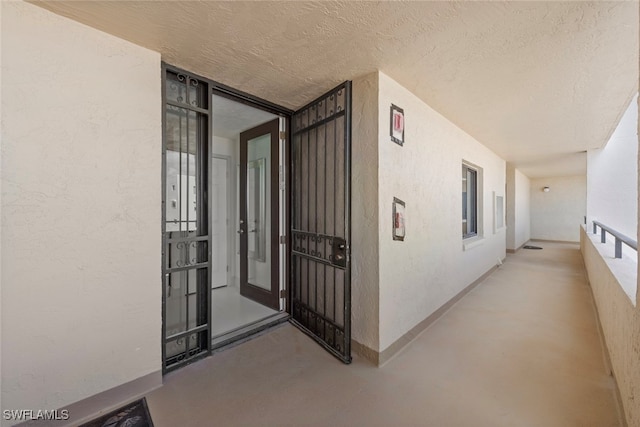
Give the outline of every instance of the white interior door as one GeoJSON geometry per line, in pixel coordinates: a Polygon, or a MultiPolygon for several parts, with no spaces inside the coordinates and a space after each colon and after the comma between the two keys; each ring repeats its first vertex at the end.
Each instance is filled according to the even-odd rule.
{"type": "Polygon", "coordinates": [[[212,288],[217,288],[229,285],[228,277],[229,271],[229,250],[228,246],[229,238],[229,208],[228,197],[230,193],[229,188],[229,159],[222,157],[214,157],[212,164],[212,222],[212,251],[213,255],[212,260],[212,288]]]}

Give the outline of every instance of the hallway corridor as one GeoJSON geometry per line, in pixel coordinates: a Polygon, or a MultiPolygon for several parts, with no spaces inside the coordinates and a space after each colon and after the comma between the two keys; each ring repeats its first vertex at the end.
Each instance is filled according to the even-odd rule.
{"type": "Polygon", "coordinates": [[[220,353],[166,376],[163,387],[147,396],[155,427],[194,426],[308,425],[327,426],[484,426],[597,427],[620,426],[613,381],[607,373],[604,354],[597,327],[595,312],[578,245],[536,242],[543,250],[524,250],[508,255],[504,264],[394,358],[379,369],[355,355],[352,365],[343,365],[288,323],[248,342],[220,353]]]}

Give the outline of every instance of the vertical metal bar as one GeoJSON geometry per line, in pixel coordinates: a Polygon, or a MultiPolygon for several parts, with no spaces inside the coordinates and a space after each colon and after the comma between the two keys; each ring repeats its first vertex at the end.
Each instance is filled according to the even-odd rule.
{"type": "Polygon", "coordinates": [[[606,243],[606,230],[603,228],[601,228],[601,243],[606,243]]]}
{"type": "MultiPolygon", "coordinates": [[[[302,177],[304,172],[302,167],[303,157],[303,134],[298,132],[297,139],[297,156],[300,156],[297,160],[297,172],[299,176],[297,180],[296,191],[296,206],[298,210],[298,217],[296,223],[296,228],[299,230],[303,230],[303,192],[302,177]]],[[[303,278],[302,267],[302,259],[300,256],[296,256],[296,292],[299,311],[301,308],[300,304],[302,301],[302,282],[303,278]]],[[[299,249],[304,245],[302,234],[297,233],[299,249]]],[[[302,116],[300,113],[300,123],[299,132],[302,128],[302,116]]],[[[300,310],[298,320],[302,323],[301,312],[300,310]]]]}
{"type": "MultiPolygon", "coordinates": [[[[190,128],[189,124],[190,120],[190,112],[187,108],[186,113],[186,182],[185,186],[186,192],[186,210],[186,233],[185,237],[189,238],[190,232],[189,197],[190,191],[189,187],[190,183],[189,166],[190,168],[190,128]]],[[[185,295],[185,304],[186,322],[185,331],[190,329],[189,321],[190,309],[189,311],[190,270],[185,270],[184,277],[186,278],[185,295]]],[[[190,242],[186,241],[184,246],[185,254],[185,265],[190,264],[189,250],[190,246],[190,242]]],[[[190,334],[185,335],[185,359],[189,358],[190,338],[190,334]]],[[[190,79],[187,75],[185,79],[186,91],[187,104],[189,100],[189,91],[190,79]]]]}
{"type": "Polygon", "coordinates": [[[182,228],[183,224],[182,213],[182,157],[182,149],[183,125],[182,121],[183,119],[181,114],[184,109],[180,109],[178,117],[179,117],[179,148],[178,155],[179,153],[178,164],[178,172],[179,170],[178,179],[178,187],[179,185],[178,194],[178,214],[179,234],[182,238],[182,228]]]}
{"type": "MultiPolygon", "coordinates": [[[[190,181],[190,126],[190,115],[191,111],[187,109],[186,112],[186,186],[185,184],[186,192],[186,210],[186,227],[187,233],[185,237],[189,237],[190,217],[190,208],[189,204],[190,198],[190,187],[189,189],[190,181]]],[[[190,79],[187,76],[186,80],[187,84],[187,94],[189,93],[189,89],[188,84],[190,83],[190,79]]]]}
{"type": "Polygon", "coordinates": [[[597,234],[597,226],[595,222],[593,224],[593,234],[597,234]]]}
{"type": "Polygon", "coordinates": [[[286,218],[286,228],[288,234],[286,250],[286,264],[289,270],[288,281],[285,285],[288,291],[288,295],[287,302],[290,315],[293,315],[293,303],[295,296],[295,262],[291,252],[295,243],[295,238],[292,229],[294,228],[295,216],[295,203],[294,205],[295,183],[295,138],[294,134],[295,128],[295,114],[291,114],[286,122],[288,131],[285,160],[286,188],[288,192],[284,197],[288,197],[289,207],[286,218]]]}
{"type": "MultiPolygon", "coordinates": [[[[318,145],[318,133],[319,125],[315,129],[315,157],[314,161],[315,167],[314,166],[315,172],[314,195],[315,200],[314,204],[315,208],[314,210],[315,222],[314,230],[317,235],[319,233],[318,226],[318,219],[319,215],[318,204],[318,145]]],[[[314,287],[315,298],[314,301],[314,309],[317,313],[318,309],[318,280],[319,264],[314,262],[315,266],[314,273],[315,274],[314,287]]],[[[315,247],[314,249],[317,254],[318,250],[318,238],[316,235],[315,242],[315,247]]],[[[316,104],[316,122],[318,119],[318,107],[316,104]]],[[[316,325],[317,327],[317,320],[316,325]]]]}
{"type": "Polygon", "coordinates": [[[166,104],[167,96],[166,92],[167,78],[167,70],[164,64],[162,64],[162,89],[161,93],[163,110],[162,121],[162,153],[161,174],[162,196],[161,208],[162,210],[162,250],[161,254],[162,258],[161,262],[162,274],[162,278],[161,282],[162,288],[162,319],[161,334],[162,372],[165,373],[167,368],[166,357],[166,345],[165,340],[167,336],[166,329],[166,319],[167,279],[166,271],[167,267],[166,262],[167,240],[166,231],[166,149],[167,142],[166,138],[167,130],[167,102],[166,104]]]}
{"type": "MultiPolygon", "coordinates": [[[[291,118],[290,129],[291,153],[289,166],[291,171],[289,176],[291,177],[289,186],[290,196],[291,223],[289,227],[289,243],[292,247],[288,248],[290,253],[296,241],[296,236],[292,230],[297,227],[297,211],[296,206],[297,176],[296,159],[297,161],[296,140],[296,136],[294,136],[296,121],[295,113],[291,118]]],[[[294,301],[297,297],[296,292],[296,287],[297,283],[296,276],[297,266],[295,260],[297,260],[297,256],[291,256],[290,261],[290,293],[291,297],[289,303],[290,314],[294,315],[294,301]]]]}
{"type": "MultiPolygon", "coordinates": [[[[324,140],[323,144],[324,152],[324,173],[323,171],[324,183],[323,188],[324,192],[323,217],[323,228],[322,233],[326,235],[328,234],[327,225],[327,184],[328,180],[327,175],[327,125],[325,122],[324,129],[324,140]]],[[[323,263],[323,277],[324,281],[323,286],[323,316],[325,316],[325,321],[323,321],[323,336],[326,340],[327,332],[327,324],[326,319],[328,318],[326,309],[327,303],[327,286],[328,282],[327,277],[327,265],[323,263]]],[[[324,101],[325,112],[324,117],[327,117],[327,97],[324,101]]],[[[324,244],[323,250],[327,250],[327,241],[325,237],[323,240],[324,244]]]]}
{"type": "MultiPolygon", "coordinates": [[[[179,235],[182,235],[183,225],[182,211],[183,197],[183,188],[182,184],[183,178],[182,168],[183,156],[183,115],[180,113],[179,117],[179,173],[178,179],[179,187],[178,193],[179,231],[179,235]]],[[[184,273],[179,273],[181,290],[184,296],[184,273]]],[[[186,331],[188,328],[188,311],[186,314],[185,327],[186,331]]],[[[184,112],[188,122],[188,110],[182,108],[180,112],[184,112]]],[[[188,276],[186,284],[188,289],[188,276]]],[[[186,76],[185,78],[185,85],[186,83],[186,76]]],[[[178,295],[181,294],[179,290],[178,295]]],[[[185,345],[185,351],[186,349],[186,343],[185,345]]]]}
{"type": "Polygon", "coordinates": [[[213,202],[209,192],[213,187],[212,155],[213,153],[213,94],[209,85],[207,85],[203,95],[207,98],[209,113],[207,119],[208,124],[207,144],[208,148],[206,161],[207,169],[207,180],[206,195],[207,217],[207,262],[207,282],[206,286],[207,322],[207,331],[206,335],[207,347],[207,354],[211,354],[212,346],[212,293],[211,289],[212,279],[212,259],[213,235],[212,231],[211,218],[213,210],[212,206],[213,202]]]}
{"type": "MultiPolygon", "coordinates": [[[[308,129],[310,122],[310,107],[307,110],[307,128],[306,132],[307,136],[307,148],[306,152],[307,156],[307,166],[306,170],[307,176],[307,224],[306,231],[310,231],[311,216],[310,207],[310,201],[311,197],[310,192],[310,180],[311,178],[309,173],[310,167],[310,162],[311,144],[310,137],[311,129],[308,129]]],[[[307,286],[306,298],[307,310],[306,327],[309,327],[310,323],[309,321],[310,311],[310,267],[311,261],[307,259],[306,264],[307,275],[306,288],[307,286]]],[[[311,248],[310,236],[306,235],[307,249],[307,253],[309,253],[311,248]]]]}
{"type": "Polygon", "coordinates": [[[615,237],[615,258],[621,258],[622,256],[622,240],[617,237],[615,237]]]}
{"type": "Polygon", "coordinates": [[[351,245],[351,149],[351,111],[352,107],[351,88],[351,81],[345,82],[345,141],[344,139],[345,149],[345,214],[344,225],[345,223],[346,257],[346,268],[344,271],[344,283],[345,289],[344,293],[345,307],[344,326],[345,324],[345,356],[347,361],[351,362],[351,337],[351,245]]]}
{"type": "MultiPolygon", "coordinates": [[[[334,169],[333,167],[334,177],[333,182],[334,186],[333,219],[333,234],[334,238],[337,237],[337,202],[336,204],[337,177],[337,120],[335,116],[337,113],[337,89],[332,93],[333,99],[333,111],[334,115],[333,120],[334,124],[333,128],[334,132],[333,141],[333,155],[334,169]]],[[[335,347],[337,340],[337,334],[336,336],[337,328],[337,300],[336,298],[337,294],[336,290],[337,286],[337,268],[332,267],[333,273],[333,320],[336,326],[333,329],[333,342],[335,347]]]]}
{"type": "MultiPolygon", "coordinates": [[[[186,112],[186,183],[185,187],[186,193],[185,195],[186,199],[186,235],[187,239],[191,235],[190,226],[190,203],[191,199],[190,178],[190,163],[191,137],[190,130],[191,132],[190,120],[192,112],[187,109],[186,112]]],[[[196,292],[195,296],[197,299],[197,270],[191,270],[187,270],[185,274],[186,278],[185,300],[186,308],[186,330],[190,330],[190,286],[191,282],[190,277],[190,272],[194,271],[196,276],[196,292]]],[[[185,79],[186,91],[186,101],[187,105],[191,105],[190,100],[190,92],[191,78],[187,75],[185,79]]],[[[190,253],[191,242],[187,241],[185,244],[185,266],[191,262],[190,253]]],[[[189,358],[191,339],[191,334],[185,335],[185,349],[186,347],[185,357],[189,358]]]]}

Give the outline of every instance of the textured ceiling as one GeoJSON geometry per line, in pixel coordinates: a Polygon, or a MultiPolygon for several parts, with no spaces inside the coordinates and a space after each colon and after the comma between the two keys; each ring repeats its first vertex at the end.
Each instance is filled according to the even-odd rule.
{"type": "Polygon", "coordinates": [[[583,174],[586,168],[584,150],[603,146],[638,87],[638,2],[265,2],[54,1],[35,4],[161,53],[164,61],[292,109],[299,107],[339,83],[379,69],[407,88],[443,115],[531,177],[583,174]]]}

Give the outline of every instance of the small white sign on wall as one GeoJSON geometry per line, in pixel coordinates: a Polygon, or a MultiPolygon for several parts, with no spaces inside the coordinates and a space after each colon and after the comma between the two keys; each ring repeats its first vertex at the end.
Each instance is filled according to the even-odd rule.
{"type": "Polygon", "coordinates": [[[504,195],[497,195],[496,192],[493,192],[494,204],[494,234],[504,228],[505,224],[505,216],[504,199],[504,195]]]}

